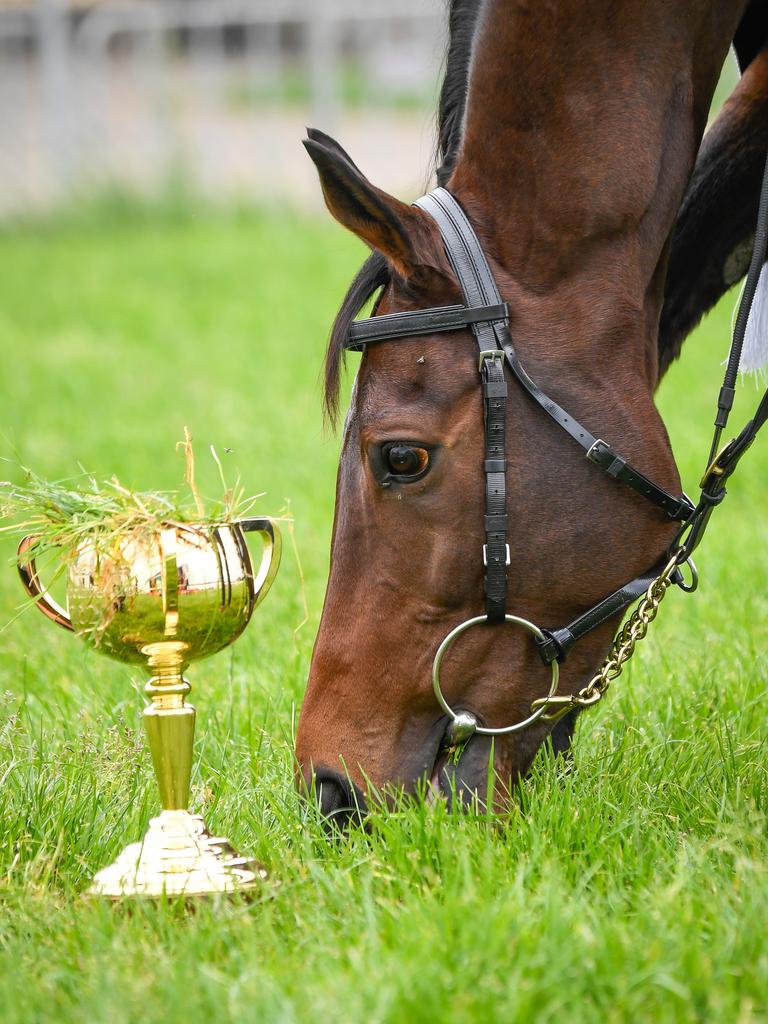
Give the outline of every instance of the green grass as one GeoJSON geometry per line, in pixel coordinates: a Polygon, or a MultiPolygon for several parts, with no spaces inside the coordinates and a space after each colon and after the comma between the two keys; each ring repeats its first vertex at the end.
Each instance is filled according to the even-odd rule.
{"type": "MultiPolygon", "coordinates": [[[[582,718],[575,745],[576,770],[568,774],[543,755],[501,828],[485,819],[416,805],[373,817],[371,832],[331,843],[292,789],[292,737],[323,593],[332,510],[337,442],[322,432],[317,379],[329,319],[363,251],[337,227],[275,214],[192,215],[178,207],[153,216],[131,208],[11,228],[0,237],[0,448],[55,479],[85,467],[141,488],[173,488],[183,477],[183,459],[173,448],[188,423],[201,453],[212,442],[249,491],[267,491],[258,511],[277,512],[290,497],[306,575],[311,621],[294,637],[302,612],[298,573],[289,555],[269,598],[238,645],[189,671],[199,712],[194,798],[217,829],[267,862],[282,885],[255,903],[204,903],[192,914],[173,904],[121,908],[85,902],[79,895],[91,875],[143,830],[157,803],[139,727],[141,679],[129,668],[100,658],[30,610],[0,634],[0,834],[0,1020],[11,1021],[520,1021],[754,1021],[768,1018],[768,794],[765,697],[768,629],[768,446],[760,439],[701,550],[702,588],[695,599],[671,593],[644,648],[603,706],[582,718]]],[[[691,340],[659,399],[689,487],[700,475],[730,311],[726,303],[691,340]]],[[[11,621],[22,599],[7,543],[0,553],[0,622],[11,621]]],[[[204,487],[217,486],[213,464],[204,487]]]]}

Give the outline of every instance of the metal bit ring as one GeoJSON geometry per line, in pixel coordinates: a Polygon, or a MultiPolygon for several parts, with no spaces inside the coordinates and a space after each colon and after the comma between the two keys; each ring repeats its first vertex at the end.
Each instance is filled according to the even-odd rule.
{"type": "Polygon", "coordinates": [[[691,581],[686,583],[684,579],[680,579],[677,584],[680,589],[687,593],[693,593],[698,587],[699,578],[697,568],[690,554],[679,565],[680,568],[687,564],[691,573],[691,581]]]}
{"type": "MultiPolygon", "coordinates": [[[[432,678],[434,694],[441,708],[452,719],[452,724],[458,726],[466,739],[473,731],[481,735],[494,736],[515,733],[528,727],[543,716],[548,705],[544,704],[530,715],[518,723],[504,727],[493,728],[481,726],[475,723],[472,729],[469,724],[471,714],[465,711],[455,711],[448,703],[443,695],[440,683],[440,668],[443,658],[455,639],[472,626],[487,622],[487,615],[481,615],[469,619],[454,628],[442,641],[435,655],[432,671],[432,678]]],[[[520,626],[533,634],[536,639],[545,642],[546,638],[540,628],[528,620],[507,614],[504,621],[520,626]]],[[[551,665],[551,681],[547,699],[556,694],[559,678],[559,666],[557,660],[552,660],[551,665]]]]}

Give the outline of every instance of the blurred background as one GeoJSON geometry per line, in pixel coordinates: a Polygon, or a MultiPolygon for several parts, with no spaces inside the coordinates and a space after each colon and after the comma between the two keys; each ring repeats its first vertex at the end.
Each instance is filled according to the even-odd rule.
{"type": "Polygon", "coordinates": [[[320,202],[314,172],[299,143],[307,123],[339,136],[365,170],[397,193],[415,194],[422,186],[432,151],[434,99],[446,32],[443,0],[0,0],[0,217],[40,210],[109,187],[147,195],[182,184],[217,201],[269,199],[311,208],[320,202]]]}

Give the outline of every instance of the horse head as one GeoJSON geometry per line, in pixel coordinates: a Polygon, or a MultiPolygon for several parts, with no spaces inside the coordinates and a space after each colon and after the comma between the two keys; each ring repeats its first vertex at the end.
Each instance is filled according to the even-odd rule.
{"type": "MultiPolygon", "coordinates": [[[[565,18],[551,6],[489,2],[456,9],[441,108],[442,163],[437,178],[463,206],[510,312],[509,331],[527,369],[555,400],[662,487],[677,494],[681,483],[653,394],[669,352],[725,287],[693,295],[660,350],[659,328],[672,237],[681,203],[689,211],[674,248],[686,247],[712,209],[683,203],[719,70],[745,5],[723,4],[704,22],[691,7],[626,0],[602,20],[585,7],[565,18]]],[[[434,698],[431,674],[436,650],[449,630],[482,612],[484,596],[484,410],[478,383],[478,350],[469,328],[368,347],[359,365],[342,438],[328,588],[297,735],[297,758],[303,785],[316,784],[323,812],[343,815],[373,787],[485,795],[491,755],[500,801],[549,735],[556,750],[568,748],[575,715],[553,724],[541,718],[524,731],[495,739],[474,734],[457,759],[449,756],[449,720],[434,698]]],[[[528,396],[511,385],[505,412],[508,544],[507,603],[513,614],[546,628],[570,621],[664,555],[676,530],[668,515],[598,471],[528,396]]],[[[333,329],[326,365],[326,402],[335,412],[341,357],[352,319],[373,295],[375,316],[462,304],[465,297],[434,219],[374,186],[337,142],[314,130],[306,141],[331,214],[373,250],[346,297],[333,329]]],[[[469,630],[454,643],[442,666],[442,685],[451,705],[490,727],[525,718],[548,689],[550,674],[529,634],[504,623],[469,630]]],[[[560,666],[560,692],[576,693],[604,658],[618,621],[613,613],[583,637],[560,666]]],[[[677,295],[695,269],[687,263],[667,289],[677,295]]],[[[733,131],[743,123],[730,112],[733,131]]]]}

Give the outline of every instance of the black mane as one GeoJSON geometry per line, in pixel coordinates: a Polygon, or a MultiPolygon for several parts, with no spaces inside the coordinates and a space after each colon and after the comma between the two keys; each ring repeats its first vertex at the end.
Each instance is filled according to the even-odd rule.
{"type": "MultiPolygon", "coordinates": [[[[472,44],[478,13],[484,0],[449,0],[448,18],[449,38],[437,115],[437,134],[436,175],[438,184],[444,185],[452,173],[461,143],[472,44]]],[[[338,411],[340,372],[343,362],[344,346],[351,322],[371,298],[387,285],[391,279],[388,264],[382,255],[373,251],[357,273],[346,294],[332,327],[325,362],[325,403],[326,415],[331,422],[335,421],[338,411]]]]}
{"type": "Polygon", "coordinates": [[[445,64],[445,69],[438,106],[437,179],[439,186],[445,186],[453,169],[461,144],[473,40],[478,14],[483,0],[451,0],[449,11],[449,41],[445,64]]]}

